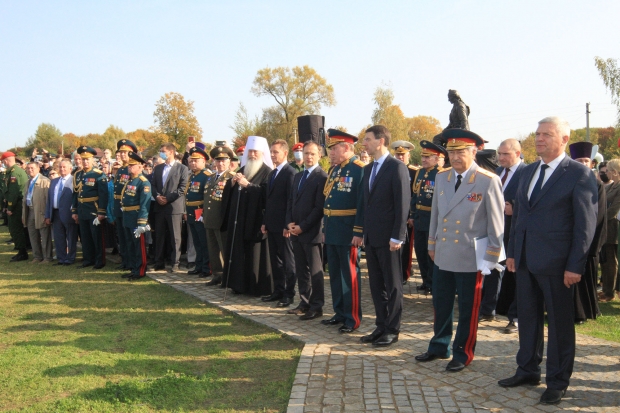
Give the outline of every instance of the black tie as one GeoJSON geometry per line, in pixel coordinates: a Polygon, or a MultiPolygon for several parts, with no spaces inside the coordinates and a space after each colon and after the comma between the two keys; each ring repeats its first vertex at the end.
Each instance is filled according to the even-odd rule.
{"type": "Polygon", "coordinates": [[[510,169],[506,169],[504,174],[502,178],[501,179],[502,186],[504,186],[507,179],[509,172],[510,174],[510,169]]]}
{"type": "Polygon", "coordinates": [[[455,186],[455,192],[458,191],[459,188],[461,184],[462,177],[463,176],[459,174],[458,176],[457,174],[457,180],[455,186]]]}
{"type": "Polygon", "coordinates": [[[270,186],[270,190],[273,186],[273,184],[275,180],[277,172],[277,169],[275,169],[271,178],[269,188],[270,186]]]}
{"type": "Polygon", "coordinates": [[[379,163],[374,161],[373,166],[371,173],[371,176],[369,182],[369,187],[372,191],[373,183],[374,185],[374,180],[376,177],[378,167],[379,163]]]}
{"type": "Polygon", "coordinates": [[[306,169],[303,174],[298,187],[298,191],[301,191],[306,180],[309,174],[309,171],[306,169]]]}
{"type": "Polygon", "coordinates": [[[536,198],[542,188],[546,170],[549,166],[546,164],[542,164],[540,168],[540,173],[537,181],[536,182],[529,199],[530,207],[536,198]]]}

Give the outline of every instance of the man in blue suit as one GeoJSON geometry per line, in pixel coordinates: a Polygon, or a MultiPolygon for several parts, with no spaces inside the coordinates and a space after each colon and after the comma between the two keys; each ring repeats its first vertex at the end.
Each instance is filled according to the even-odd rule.
{"type": "MultiPolygon", "coordinates": [[[[500,177],[504,201],[504,232],[503,243],[505,249],[508,245],[514,202],[521,172],[525,165],[521,160],[521,145],[517,139],[507,139],[500,144],[497,152],[500,165],[495,172],[500,177]]],[[[498,303],[500,272],[495,268],[490,275],[485,276],[484,281],[483,293],[480,310],[481,320],[492,321],[495,317],[496,307],[498,303]]],[[[517,323],[515,285],[514,273],[506,271],[502,280],[502,291],[508,302],[503,306],[511,309],[503,309],[502,314],[508,314],[509,323],[504,330],[505,333],[516,332],[517,323]]]]}
{"type": "Polygon", "coordinates": [[[357,212],[364,218],[355,220],[363,223],[363,238],[355,235],[351,244],[358,247],[364,244],[368,269],[370,289],[376,314],[376,328],[371,334],[361,337],[362,343],[370,343],[374,346],[389,346],[398,341],[401,321],[403,301],[401,247],[406,238],[407,220],[411,195],[409,184],[409,175],[406,165],[391,156],[388,149],[391,137],[389,130],[380,124],[367,128],[363,142],[365,149],[375,161],[365,167],[362,185],[363,191],[363,205],[357,212]]]}
{"type": "Polygon", "coordinates": [[[46,224],[52,224],[56,254],[58,261],[53,265],[63,265],[67,266],[74,263],[76,254],[77,232],[77,225],[71,215],[71,209],[73,197],[73,178],[71,174],[72,168],[71,162],[67,159],[63,159],[60,163],[59,170],[60,176],[52,180],[50,184],[46,206],[45,215],[46,224]]]}
{"type": "Polygon", "coordinates": [[[575,339],[573,290],[583,274],[590,245],[593,239],[596,226],[598,197],[596,179],[588,168],[566,156],[565,150],[570,134],[570,127],[566,121],[556,117],[546,117],[539,122],[535,139],[536,151],[542,160],[523,168],[517,191],[507,256],[507,269],[517,273],[517,302],[519,314],[519,350],[517,354],[517,370],[514,376],[497,382],[501,387],[513,387],[526,384],[534,385],[540,382],[540,366],[543,356],[545,309],[548,317],[548,338],[546,372],[547,389],[540,398],[541,404],[558,404],[566,392],[573,369],[575,353],[575,339]]]}

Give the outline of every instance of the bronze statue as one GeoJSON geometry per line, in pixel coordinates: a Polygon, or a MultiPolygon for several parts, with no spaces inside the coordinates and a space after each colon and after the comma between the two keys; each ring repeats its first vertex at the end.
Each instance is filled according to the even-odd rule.
{"type": "Polygon", "coordinates": [[[465,104],[459,94],[457,90],[450,89],[448,95],[448,99],[453,105],[452,109],[449,116],[449,122],[448,126],[443,130],[448,129],[458,128],[467,130],[471,129],[469,127],[468,117],[470,113],[470,109],[468,105],[465,104]]]}

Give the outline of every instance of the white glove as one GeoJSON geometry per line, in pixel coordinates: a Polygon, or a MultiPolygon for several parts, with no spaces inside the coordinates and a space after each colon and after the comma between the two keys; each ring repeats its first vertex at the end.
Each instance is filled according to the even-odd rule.
{"type": "Polygon", "coordinates": [[[482,275],[487,275],[491,274],[491,271],[495,269],[501,272],[506,268],[498,263],[497,263],[484,260],[482,264],[482,268],[478,269],[480,270],[482,275]]]}
{"type": "Polygon", "coordinates": [[[196,218],[196,222],[203,222],[203,216],[200,216],[197,220],[196,218]]]}
{"type": "Polygon", "coordinates": [[[136,238],[140,238],[141,235],[147,231],[146,228],[146,226],[140,226],[134,231],[134,235],[136,238]]]}
{"type": "Polygon", "coordinates": [[[100,221],[99,221],[98,217],[96,217],[93,222],[93,225],[96,226],[100,225],[100,221]]]}

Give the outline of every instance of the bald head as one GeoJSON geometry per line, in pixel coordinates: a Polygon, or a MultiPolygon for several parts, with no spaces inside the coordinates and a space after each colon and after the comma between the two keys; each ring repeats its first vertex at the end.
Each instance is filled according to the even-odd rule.
{"type": "Polygon", "coordinates": [[[507,169],[517,164],[520,160],[521,151],[521,147],[520,142],[516,139],[511,138],[503,141],[500,145],[497,152],[498,154],[498,159],[500,164],[503,168],[507,169]]]}

